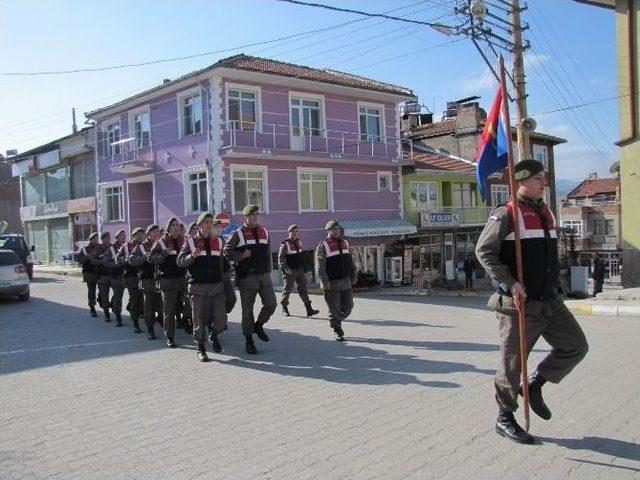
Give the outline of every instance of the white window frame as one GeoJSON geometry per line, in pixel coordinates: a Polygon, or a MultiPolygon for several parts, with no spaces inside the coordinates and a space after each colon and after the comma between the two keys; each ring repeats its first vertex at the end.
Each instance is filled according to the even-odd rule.
{"type": "Polygon", "coordinates": [[[506,204],[509,200],[509,194],[510,194],[508,185],[500,184],[490,184],[491,196],[491,204],[494,208],[502,204],[497,202],[497,196],[498,190],[506,191],[506,204]]]}
{"type": "Polygon", "coordinates": [[[549,147],[545,145],[539,144],[533,144],[532,148],[532,152],[533,158],[534,159],[539,161],[536,155],[537,151],[539,152],[544,151],[544,159],[542,162],[544,166],[546,172],[549,168],[549,147]]]}
{"type": "MultiPolygon", "coordinates": [[[[417,212],[426,211],[426,210],[420,208],[419,201],[419,195],[416,199],[416,208],[414,209],[411,208],[411,200],[410,196],[413,189],[413,185],[416,184],[416,192],[417,190],[417,185],[431,185],[435,186],[436,198],[436,205],[431,205],[431,207],[440,207],[439,192],[439,186],[438,182],[426,181],[411,181],[409,187],[409,208],[413,211],[417,212]]],[[[429,206],[427,204],[427,209],[429,206]]]]}
{"type": "Polygon", "coordinates": [[[206,117],[204,113],[204,99],[203,90],[200,86],[196,86],[184,91],[179,92],[176,97],[177,101],[177,107],[179,131],[179,139],[201,134],[204,132],[206,117]],[[185,129],[183,113],[183,101],[188,98],[196,95],[200,95],[200,102],[202,110],[201,113],[201,131],[186,135],[184,133],[185,129]]]}
{"type": "Polygon", "coordinates": [[[107,150],[105,156],[109,157],[113,157],[122,153],[122,145],[116,145],[115,148],[119,150],[115,153],[112,149],[111,143],[113,143],[109,141],[109,127],[113,125],[118,124],[119,128],[119,137],[117,141],[122,140],[122,124],[120,116],[116,116],[109,119],[103,122],[103,134],[106,138],[106,144],[107,150]]]}
{"type": "Polygon", "coordinates": [[[584,234],[584,224],[583,220],[578,220],[570,219],[568,220],[563,220],[562,224],[564,229],[565,228],[569,228],[574,229],[576,230],[576,234],[579,238],[583,238],[584,234]],[[577,225],[578,229],[575,228],[577,225]]]}
{"type": "Polygon", "coordinates": [[[151,127],[150,106],[146,105],[130,111],[128,115],[129,137],[135,139],[134,145],[136,150],[145,148],[149,148],[152,146],[151,131],[151,127]],[[137,137],[135,129],[135,117],[141,114],[147,114],[149,117],[149,145],[144,147],[138,146],[137,137]]]}
{"type": "Polygon", "coordinates": [[[365,141],[369,142],[372,140],[367,136],[366,140],[362,139],[362,134],[360,122],[360,108],[372,108],[380,110],[380,139],[374,141],[381,142],[386,142],[386,126],[385,109],[385,105],[383,104],[372,103],[368,102],[358,101],[357,106],[356,114],[357,114],[356,120],[358,125],[358,137],[359,141],[365,141]]]}
{"type": "MultiPolygon", "coordinates": [[[[315,101],[319,101],[320,113],[320,119],[321,135],[316,138],[327,138],[327,132],[325,96],[320,94],[316,94],[294,91],[289,91],[288,106],[289,129],[291,136],[293,129],[293,119],[291,115],[291,100],[294,99],[315,101]]],[[[301,126],[302,129],[305,128],[301,126]]]]}
{"type": "Polygon", "coordinates": [[[391,171],[378,171],[377,174],[377,189],[380,193],[380,191],[384,191],[393,192],[393,176],[391,171]],[[388,187],[386,190],[381,189],[380,183],[380,179],[383,178],[383,177],[387,179],[387,183],[388,187]]]}
{"type": "MultiPolygon", "coordinates": [[[[296,170],[298,197],[298,212],[301,213],[326,212],[334,212],[333,171],[331,168],[299,167],[296,170]],[[327,175],[327,191],[328,209],[319,210],[317,209],[302,209],[301,187],[300,187],[302,174],[313,174],[322,173],[327,175]]],[[[310,193],[312,198],[311,191],[310,193]]]]}
{"type": "Polygon", "coordinates": [[[187,168],[183,170],[184,199],[184,214],[187,215],[201,213],[208,210],[191,210],[191,203],[192,199],[191,194],[191,183],[188,177],[193,174],[205,173],[206,186],[207,206],[210,206],[210,179],[206,167],[198,166],[200,167],[187,168]]]}
{"type": "Polygon", "coordinates": [[[262,124],[262,97],[261,95],[262,91],[261,87],[257,86],[227,82],[225,85],[225,97],[226,101],[225,108],[225,121],[230,131],[231,127],[229,116],[229,92],[232,90],[247,93],[251,93],[255,95],[255,114],[256,118],[255,127],[257,133],[263,133],[262,124]]]}
{"type": "Polygon", "coordinates": [[[100,187],[101,215],[102,223],[110,223],[123,222],[125,221],[124,208],[124,184],[121,180],[120,182],[112,182],[101,184],[100,187]],[[116,219],[106,219],[107,207],[106,208],[107,200],[107,189],[111,188],[120,188],[120,203],[119,207],[120,213],[120,218],[116,219]]]}
{"type": "Polygon", "coordinates": [[[264,165],[256,165],[232,164],[230,167],[230,177],[231,199],[231,205],[233,214],[241,214],[245,205],[237,206],[235,204],[235,198],[234,175],[235,171],[260,171],[262,174],[262,183],[263,213],[269,213],[269,199],[268,176],[268,168],[264,165]]]}

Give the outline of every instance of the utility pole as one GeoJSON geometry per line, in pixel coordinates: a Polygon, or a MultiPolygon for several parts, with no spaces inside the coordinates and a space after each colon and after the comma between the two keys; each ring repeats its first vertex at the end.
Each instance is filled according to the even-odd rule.
{"type": "Polygon", "coordinates": [[[512,0],[512,5],[510,15],[512,27],[513,57],[513,79],[515,86],[518,121],[516,125],[517,134],[518,154],[519,160],[524,160],[530,156],[529,130],[523,127],[523,120],[528,118],[527,111],[527,101],[523,54],[524,50],[522,43],[522,28],[521,24],[519,0],[512,0]]]}

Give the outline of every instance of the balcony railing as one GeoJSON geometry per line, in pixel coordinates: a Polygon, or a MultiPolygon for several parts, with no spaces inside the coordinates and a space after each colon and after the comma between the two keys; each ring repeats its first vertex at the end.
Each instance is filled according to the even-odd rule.
{"type": "Polygon", "coordinates": [[[124,137],[116,141],[109,143],[107,138],[103,138],[100,145],[100,152],[101,158],[109,160],[109,166],[112,170],[124,173],[137,173],[149,170],[153,168],[153,155],[149,146],[138,149],[136,137],[124,137]]]}
{"type": "Polygon", "coordinates": [[[299,128],[288,125],[266,124],[259,125],[249,122],[230,121],[222,124],[223,148],[236,147],[247,147],[265,150],[282,150],[309,153],[327,153],[333,155],[347,155],[363,157],[377,157],[397,159],[399,154],[400,139],[383,136],[364,138],[357,132],[340,131],[310,128],[299,128]]]}
{"type": "Polygon", "coordinates": [[[485,224],[493,207],[466,207],[440,206],[430,208],[432,209],[420,211],[420,225],[423,227],[443,227],[465,225],[478,225],[485,224]]]}

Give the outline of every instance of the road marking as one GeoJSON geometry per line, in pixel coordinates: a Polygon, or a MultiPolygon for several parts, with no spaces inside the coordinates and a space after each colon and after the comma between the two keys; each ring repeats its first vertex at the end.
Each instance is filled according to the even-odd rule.
{"type": "Polygon", "coordinates": [[[92,342],[66,345],[47,347],[37,349],[25,350],[15,350],[0,352],[0,355],[9,355],[27,353],[33,353],[77,348],[99,346],[120,344],[127,343],[141,342],[143,339],[133,339],[129,340],[122,340],[106,342],[92,342]]]}

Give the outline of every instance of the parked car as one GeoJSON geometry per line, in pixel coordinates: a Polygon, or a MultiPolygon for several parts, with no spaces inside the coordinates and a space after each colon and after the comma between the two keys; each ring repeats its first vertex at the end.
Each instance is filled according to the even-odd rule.
{"type": "Polygon", "coordinates": [[[26,268],[22,261],[13,250],[1,249],[0,252],[0,295],[5,296],[13,296],[17,295],[21,300],[25,301],[29,299],[30,295],[30,284],[26,268]]]}
{"type": "Polygon", "coordinates": [[[34,247],[28,248],[23,235],[19,234],[2,234],[0,237],[0,249],[9,249],[14,251],[18,256],[26,267],[29,280],[33,280],[33,257],[32,253],[35,249],[34,247]]]}

